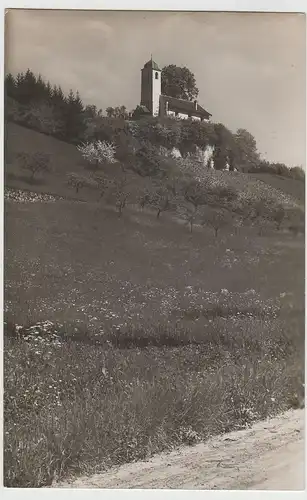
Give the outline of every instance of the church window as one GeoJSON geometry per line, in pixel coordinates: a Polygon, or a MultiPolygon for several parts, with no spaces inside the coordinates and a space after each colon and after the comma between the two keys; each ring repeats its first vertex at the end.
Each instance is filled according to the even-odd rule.
{"type": "Polygon", "coordinates": [[[155,79],[158,79],[158,72],[156,72],[155,75],[155,79]]]}

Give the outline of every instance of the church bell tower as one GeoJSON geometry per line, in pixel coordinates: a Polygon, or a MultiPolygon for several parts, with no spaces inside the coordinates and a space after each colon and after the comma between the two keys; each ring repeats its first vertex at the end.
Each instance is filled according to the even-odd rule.
{"type": "Polygon", "coordinates": [[[159,116],[159,104],[161,92],[161,71],[158,65],[152,59],[146,63],[141,71],[141,105],[146,107],[149,111],[152,116],[159,116]]]}

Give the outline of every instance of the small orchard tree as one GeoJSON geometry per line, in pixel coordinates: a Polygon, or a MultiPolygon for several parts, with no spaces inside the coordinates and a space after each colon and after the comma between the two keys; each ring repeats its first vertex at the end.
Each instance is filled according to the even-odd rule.
{"type": "Polygon", "coordinates": [[[97,169],[99,165],[111,164],[116,162],[115,156],[116,148],[114,144],[110,142],[98,140],[94,142],[85,143],[76,147],[82,155],[90,164],[94,164],[97,169]]]}
{"type": "Polygon", "coordinates": [[[183,188],[183,196],[185,201],[191,204],[194,208],[196,210],[202,205],[206,204],[206,197],[205,186],[201,183],[195,180],[191,180],[187,182],[183,188]]]}
{"type": "Polygon", "coordinates": [[[157,213],[156,217],[159,218],[162,212],[168,211],[171,207],[171,197],[170,193],[167,188],[163,187],[157,189],[153,194],[149,202],[149,203],[152,207],[156,209],[157,213]]]}
{"type": "Polygon", "coordinates": [[[289,210],[287,216],[287,227],[290,232],[296,237],[299,233],[304,234],[305,230],[305,217],[304,212],[298,209],[294,210],[289,210]]]}
{"type": "Polygon", "coordinates": [[[141,208],[144,209],[146,205],[147,206],[150,205],[151,197],[152,196],[151,192],[147,187],[138,197],[138,203],[141,208]]]}
{"type": "Polygon", "coordinates": [[[38,173],[44,174],[50,171],[50,155],[46,153],[42,152],[36,152],[32,154],[24,152],[17,154],[17,160],[21,167],[31,173],[30,174],[30,178],[32,182],[38,173]]]}
{"type": "Polygon", "coordinates": [[[252,221],[254,212],[252,200],[248,200],[243,202],[241,201],[239,202],[235,208],[234,206],[234,212],[238,218],[239,221],[241,226],[246,224],[247,223],[252,221]]]}
{"type": "Polygon", "coordinates": [[[199,206],[193,206],[185,204],[181,205],[178,206],[177,211],[179,216],[184,220],[186,225],[188,225],[191,233],[193,232],[193,229],[196,222],[199,216],[200,210],[199,206]]]}
{"type": "Polygon", "coordinates": [[[176,179],[170,178],[165,181],[165,183],[161,186],[155,188],[149,198],[148,203],[151,206],[156,209],[157,213],[156,217],[159,218],[162,212],[165,212],[170,210],[174,207],[178,193],[176,179]]]}
{"type": "Polygon", "coordinates": [[[232,221],[232,217],[230,212],[226,210],[222,209],[212,209],[207,211],[202,222],[202,226],[206,225],[210,227],[214,230],[214,234],[217,239],[218,233],[219,231],[223,228],[230,225],[232,221]]]}
{"type": "Polygon", "coordinates": [[[126,175],[124,175],[118,179],[108,180],[104,180],[100,185],[100,189],[105,190],[101,194],[101,196],[107,195],[105,196],[106,201],[112,204],[114,203],[120,217],[122,215],[123,211],[127,205],[127,202],[131,193],[129,183],[126,175]]]}
{"type": "Polygon", "coordinates": [[[273,211],[272,216],[274,222],[275,222],[277,230],[281,230],[280,229],[284,220],[286,216],[286,211],[282,204],[280,205],[273,211]]]}
{"type": "Polygon", "coordinates": [[[251,205],[250,217],[250,221],[254,224],[258,226],[259,230],[259,234],[262,235],[264,229],[270,225],[274,219],[274,212],[276,208],[273,203],[273,201],[267,198],[261,198],[251,205]]]}
{"type": "Polygon", "coordinates": [[[113,186],[113,180],[109,179],[105,178],[107,177],[102,177],[97,175],[93,178],[96,183],[96,186],[97,188],[100,192],[100,198],[102,199],[113,186]]]}
{"type": "Polygon", "coordinates": [[[127,204],[127,203],[130,193],[126,176],[125,176],[120,179],[114,182],[114,187],[115,205],[118,211],[119,215],[120,216],[121,216],[123,211],[127,204]]]}
{"type": "Polygon", "coordinates": [[[83,176],[77,173],[70,173],[68,174],[67,175],[67,182],[68,186],[76,190],[77,195],[82,188],[86,187],[93,188],[97,187],[97,183],[94,179],[83,176]]]}

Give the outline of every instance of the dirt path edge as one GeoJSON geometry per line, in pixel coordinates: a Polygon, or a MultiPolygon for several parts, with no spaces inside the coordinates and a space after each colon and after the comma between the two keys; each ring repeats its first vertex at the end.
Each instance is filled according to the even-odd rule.
{"type": "Polygon", "coordinates": [[[305,410],[290,410],[276,417],[263,421],[255,423],[251,428],[214,437],[204,443],[191,447],[182,447],[174,451],[157,455],[147,461],[132,463],[112,468],[108,471],[90,476],[83,476],[58,483],[54,483],[51,487],[60,488],[88,488],[129,489],[133,488],[166,489],[228,489],[279,490],[304,490],[305,456],[304,436],[305,420],[305,410]]]}

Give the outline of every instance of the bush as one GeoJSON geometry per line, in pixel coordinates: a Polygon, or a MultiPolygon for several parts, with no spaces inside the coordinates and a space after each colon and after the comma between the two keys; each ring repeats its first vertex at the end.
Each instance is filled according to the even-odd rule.
{"type": "Polygon", "coordinates": [[[134,158],[132,162],[129,166],[134,172],[143,177],[154,177],[162,179],[172,174],[176,169],[177,164],[175,159],[160,154],[159,148],[153,145],[147,141],[143,141],[140,146],[135,152],[134,158]]]}

